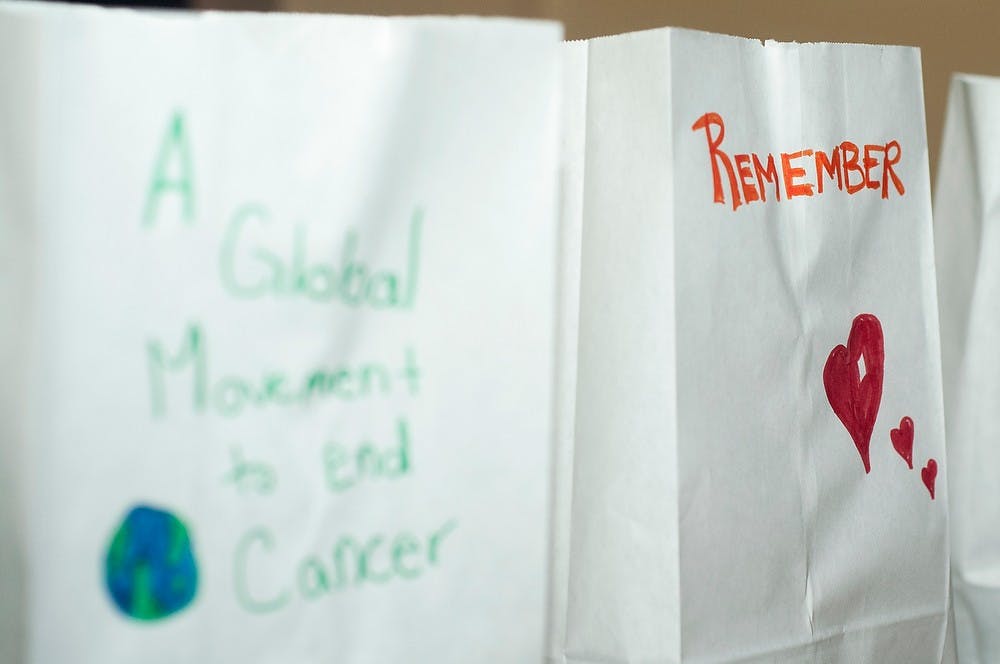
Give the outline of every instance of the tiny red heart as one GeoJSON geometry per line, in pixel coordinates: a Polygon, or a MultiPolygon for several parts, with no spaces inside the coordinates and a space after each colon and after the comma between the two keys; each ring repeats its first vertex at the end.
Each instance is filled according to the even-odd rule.
{"type": "Polygon", "coordinates": [[[933,459],[929,459],[926,466],[921,471],[921,477],[930,494],[932,500],[934,499],[935,493],[935,483],[937,472],[937,462],[933,459]]]}
{"type": "Polygon", "coordinates": [[[903,417],[900,422],[899,428],[893,429],[890,432],[892,444],[897,453],[904,459],[911,470],[913,469],[912,455],[914,431],[913,420],[909,417],[903,417]]]}

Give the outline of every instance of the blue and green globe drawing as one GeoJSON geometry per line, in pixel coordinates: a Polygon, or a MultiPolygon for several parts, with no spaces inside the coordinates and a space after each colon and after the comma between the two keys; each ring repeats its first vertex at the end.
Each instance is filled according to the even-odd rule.
{"type": "Polygon", "coordinates": [[[130,510],[114,534],[108,547],[105,564],[105,580],[108,591],[114,603],[126,616],[141,621],[155,621],[165,618],[186,608],[196,596],[198,585],[198,570],[190,534],[182,520],[168,511],[145,505],[137,505],[130,510]]]}

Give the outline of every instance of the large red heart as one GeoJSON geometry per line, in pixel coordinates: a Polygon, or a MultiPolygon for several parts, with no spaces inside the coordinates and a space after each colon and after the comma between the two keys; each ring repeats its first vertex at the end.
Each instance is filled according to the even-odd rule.
{"type": "Polygon", "coordinates": [[[899,455],[904,459],[911,470],[913,469],[912,455],[914,432],[914,425],[911,417],[903,417],[900,422],[899,428],[890,430],[890,437],[894,448],[899,455]]]}
{"type": "Polygon", "coordinates": [[[866,473],[870,472],[869,450],[871,437],[881,401],[884,364],[884,346],[882,329],[879,321],[873,314],[860,314],[854,319],[847,346],[837,345],[831,352],[824,367],[823,378],[826,394],[834,412],[848,430],[861,457],[866,473]],[[858,362],[863,357],[866,375],[861,376],[858,362]]]}

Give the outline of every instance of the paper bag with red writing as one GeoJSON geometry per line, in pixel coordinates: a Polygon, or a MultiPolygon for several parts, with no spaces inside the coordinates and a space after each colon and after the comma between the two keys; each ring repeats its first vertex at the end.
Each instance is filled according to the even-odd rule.
{"type": "Polygon", "coordinates": [[[1000,137],[1000,79],[957,74],[952,81],[935,195],[935,236],[939,286],[944,384],[951,490],[952,583],[959,661],[981,663],[1000,661],[1000,536],[997,529],[1000,517],[1000,448],[1000,426],[994,413],[1000,400],[1000,360],[996,340],[1000,311],[997,306],[1000,283],[1000,137]]]}
{"type": "Polygon", "coordinates": [[[928,174],[919,52],[910,48],[822,44],[781,44],[667,29],[591,41],[589,45],[575,464],[565,660],[574,664],[659,662],[897,662],[935,664],[941,660],[947,614],[947,510],[941,384],[928,174]]]}

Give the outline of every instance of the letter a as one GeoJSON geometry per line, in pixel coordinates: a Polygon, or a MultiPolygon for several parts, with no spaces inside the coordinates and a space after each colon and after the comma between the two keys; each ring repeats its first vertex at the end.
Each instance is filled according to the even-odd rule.
{"type": "Polygon", "coordinates": [[[163,139],[155,162],[152,180],[147,194],[143,216],[143,226],[150,226],[156,221],[161,197],[166,194],[175,194],[182,197],[182,211],[184,221],[190,223],[194,217],[194,194],[190,145],[187,136],[184,117],[180,111],[174,111],[163,139]],[[173,162],[177,164],[173,175],[170,174],[173,162]]]}

